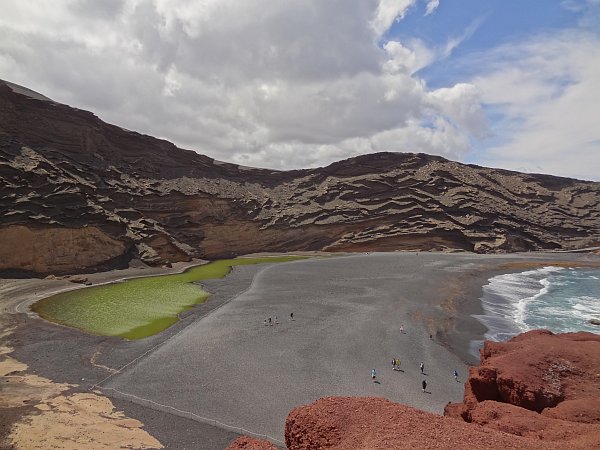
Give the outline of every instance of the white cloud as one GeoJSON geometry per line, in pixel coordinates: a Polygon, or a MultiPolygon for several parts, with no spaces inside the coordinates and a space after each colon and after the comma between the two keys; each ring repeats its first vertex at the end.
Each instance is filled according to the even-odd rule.
{"type": "Polygon", "coordinates": [[[421,69],[431,64],[436,57],[435,53],[430,49],[420,40],[415,39],[408,43],[404,43],[391,40],[385,43],[383,47],[387,53],[388,59],[384,65],[384,70],[390,73],[406,72],[412,75],[421,69]]]}
{"type": "Polygon", "coordinates": [[[486,19],[486,17],[480,17],[475,20],[471,22],[469,26],[458,36],[451,37],[447,42],[445,48],[441,52],[441,57],[447,58],[451,55],[453,51],[465,41],[471,38],[473,35],[479,28],[486,19]]]}
{"type": "Polygon", "coordinates": [[[600,165],[600,129],[597,124],[600,113],[600,37],[596,34],[572,30],[556,34],[540,36],[527,42],[503,46],[475,63],[488,68],[487,72],[472,81],[482,92],[482,99],[494,113],[501,116],[494,131],[501,140],[488,148],[482,163],[509,168],[593,179],[600,179],[598,172],[600,165]]]}
{"type": "Polygon", "coordinates": [[[481,93],[477,87],[471,84],[460,83],[450,88],[441,88],[431,92],[428,95],[431,104],[435,107],[442,113],[455,125],[457,129],[466,130],[468,134],[477,138],[481,139],[487,136],[488,132],[487,124],[484,113],[480,107],[481,93]]]}
{"type": "Polygon", "coordinates": [[[591,6],[600,5],[600,0],[564,0],[561,2],[561,6],[566,9],[573,12],[581,12],[587,10],[591,6]]]}
{"type": "Polygon", "coordinates": [[[469,139],[486,133],[476,91],[465,83],[431,91],[417,73],[437,57],[421,40],[377,44],[395,20],[402,20],[416,0],[291,0],[276,2],[265,0],[137,0],[97,2],[90,0],[43,2],[20,0],[4,8],[0,20],[0,73],[3,78],[29,87],[62,102],[93,111],[105,120],[133,130],[158,136],[218,159],[268,167],[287,168],[323,165],[338,159],[376,150],[430,152],[461,160],[469,148],[469,139]]]}
{"type": "Polygon", "coordinates": [[[425,14],[426,16],[431,14],[439,7],[440,1],[441,0],[428,0],[426,7],[426,12],[425,14]]]}
{"type": "Polygon", "coordinates": [[[383,35],[392,25],[396,21],[402,20],[405,16],[409,8],[415,4],[416,0],[379,0],[375,14],[371,22],[371,26],[377,36],[383,35]]]}

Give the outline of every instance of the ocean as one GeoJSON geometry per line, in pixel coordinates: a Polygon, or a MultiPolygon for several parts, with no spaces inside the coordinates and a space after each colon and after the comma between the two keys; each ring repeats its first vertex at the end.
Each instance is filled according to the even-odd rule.
{"type": "MultiPolygon", "coordinates": [[[[600,334],[600,326],[588,323],[589,319],[600,319],[600,269],[545,267],[539,269],[500,275],[491,278],[483,288],[482,303],[484,314],[474,316],[488,328],[485,338],[496,341],[502,341],[522,332],[543,328],[557,333],[566,332],[587,331],[600,334]]],[[[482,341],[472,342],[471,352],[477,356],[482,341]]]]}

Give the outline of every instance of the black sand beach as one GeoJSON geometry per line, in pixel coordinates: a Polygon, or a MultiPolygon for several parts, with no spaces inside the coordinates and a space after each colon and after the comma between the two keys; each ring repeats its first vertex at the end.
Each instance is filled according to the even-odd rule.
{"type": "MultiPolygon", "coordinates": [[[[470,315],[480,313],[481,286],[493,275],[513,271],[516,264],[542,264],[549,261],[599,263],[599,255],[546,253],[481,256],[472,254],[407,253],[362,254],[314,259],[277,265],[237,267],[226,279],[208,281],[204,285],[213,294],[207,302],[184,314],[180,322],[160,335],[137,341],[94,336],[43,321],[26,311],[28,303],[74,283],[54,280],[1,280],[0,292],[3,329],[13,329],[3,341],[15,350],[10,356],[29,365],[30,371],[58,382],[78,384],[77,390],[95,389],[111,398],[116,406],[145,424],[145,428],[168,448],[222,448],[237,435],[231,428],[210,426],[211,419],[281,442],[285,418],[292,407],[329,395],[376,395],[438,413],[447,402],[462,398],[462,383],[455,383],[451,372],[457,368],[463,382],[468,365],[477,361],[468,353],[471,340],[481,340],[486,328],[470,315]],[[419,361],[424,361],[431,395],[420,393],[419,361]],[[404,372],[392,371],[390,359],[399,356],[404,372]],[[277,315],[280,324],[264,327],[263,319],[277,315]],[[377,368],[379,384],[370,381],[370,368],[377,368]],[[294,312],[294,321],[289,320],[289,312],[294,312]],[[407,333],[398,332],[401,324],[407,333]]],[[[105,281],[146,272],[142,269],[90,275],[90,281],[105,281]]],[[[17,413],[8,420],[19,420],[17,413]]]]}

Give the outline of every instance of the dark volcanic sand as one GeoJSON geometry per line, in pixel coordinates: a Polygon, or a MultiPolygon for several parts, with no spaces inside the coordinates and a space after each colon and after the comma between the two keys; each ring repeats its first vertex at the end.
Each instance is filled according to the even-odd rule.
{"type": "MultiPolygon", "coordinates": [[[[9,342],[16,350],[11,356],[30,365],[30,371],[57,381],[79,384],[81,390],[88,389],[110,375],[105,369],[89,364],[93,356],[97,365],[119,368],[152,349],[149,353],[103,385],[174,407],[247,428],[251,431],[282,437],[282,424],[290,408],[320,395],[379,395],[437,412],[444,403],[462,396],[462,383],[445,383],[455,366],[463,375],[467,369],[460,361],[475,362],[469,351],[470,340],[480,340],[486,329],[469,315],[480,313],[481,286],[493,275],[516,270],[505,267],[507,263],[529,261],[599,261],[598,255],[535,254],[483,256],[471,254],[391,253],[303,261],[284,265],[239,267],[225,279],[206,282],[205,286],[214,293],[208,302],[185,314],[182,321],[157,336],[133,342],[89,335],[21,314],[9,315],[9,322],[18,325],[9,342]],[[412,383],[422,379],[414,365],[425,358],[434,399],[413,394],[412,383]],[[388,359],[394,356],[402,357],[405,374],[392,373],[388,359]],[[367,379],[371,366],[378,367],[382,385],[374,385],[367,379]],[[262,326],[263,318],[278,314],[281,324],[273,328],[262,326]],[[402,323],[409,333],[399,336],[395,327],[402,323]],[[288,316],[292,309],[298,320],[289,323],[288,316]]],[[[172,414],[130,402],[108,390],[102,390],[127,414],[145,423],[145,428],[169,448],[194,448],[221,449],[237,434],[172,414]]]]}

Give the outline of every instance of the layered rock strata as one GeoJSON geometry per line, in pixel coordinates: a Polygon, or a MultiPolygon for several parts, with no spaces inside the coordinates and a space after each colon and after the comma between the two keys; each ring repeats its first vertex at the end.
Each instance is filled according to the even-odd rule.
{"type": "Polygon", "coordinates": [[[287,171],[256,169],[222,162],[176,147],[168,142],[109,125],[91,113],[60,104],[35,93],[0,81],[0,241],[5,251],[0,259],[0,271],[47,272],[74,272],[95,267],[117,266],[135,257],[152,264],[202,258],[220,258],[261,251],[323,250],[327,251],[466,250],[481,252],[579,248],[600,245],[600,184],[543,175],[526,174],[461,164],[431,155],[403,153],[383,153],[361,156],[315,169],[287,171]],[[19,253],[10,250],[24,244],[19,253]]]}

